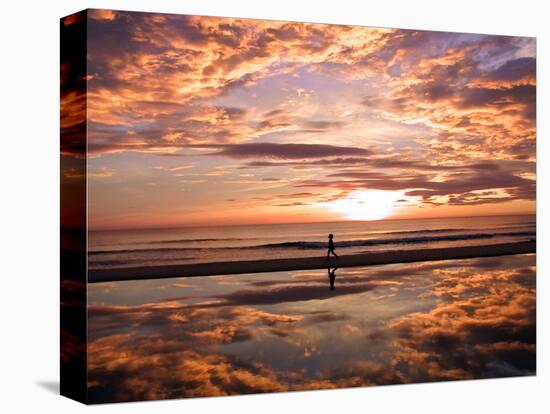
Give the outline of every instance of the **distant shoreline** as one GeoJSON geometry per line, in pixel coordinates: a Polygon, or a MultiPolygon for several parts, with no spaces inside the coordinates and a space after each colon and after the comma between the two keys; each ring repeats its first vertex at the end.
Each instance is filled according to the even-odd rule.
{"type": "Polygon", "coordinates": [[[320,257],[297,258],[245,261],[205,263],[109,269],[93,269],[88,271],[88,283],[186,277],[224,275],[236,274],[321,269],[329,267],[349,267],[445,260],[450,260],[532,253],[536,253],[536,245],[534,241],[525,242],[509,243],[481,246],[473,246],[393,251],[385,252],[375,252],[342,256],[338,259],[327,261],[326,256],[320,257]]]}

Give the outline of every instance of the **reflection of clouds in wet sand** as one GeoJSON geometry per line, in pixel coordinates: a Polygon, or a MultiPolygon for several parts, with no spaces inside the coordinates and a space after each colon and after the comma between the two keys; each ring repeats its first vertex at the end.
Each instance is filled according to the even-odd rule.
{"type": "MultiPolygon", "coordinates": [[[[240,284],[225,285],[213,295],[200,288],[200,283],[211,283],[212,278],[196,278],[188,296],[148,302],[145,292],[140,305],[103,305],[101,283],[91,289],[90,323],[89,370],[90,395],[93,401],[152,399],[327,388],[532,374],[535,370],[535,292],[534,255],[468,260],[450,263],[430,263],[339,270],[337,290],[329,291],[325,274],[307,271],[243,277],[240,284]]],[[[166,280],[157,283],[173,285],[174,281],[166,280]]]]}
{"type": "Polygon", "coordinates": [[[417,312],[409,314],[390,322],[388,326],[398,333],[395,343],[397,351],[392,362],[401,372],[409,374],[411,381],[425,381],[443,379],[477,378],[526,375],[535,372],[536,333],[535,326],[536,307],[535,284],[535,268],[528,266],[509,270],[500,267],[498,259],[488,259],[496,264],[494,268],[484,269],[483,261],[479,260],[478,272],[466,278],[460,268],[443,270],[444,277],[435,281],[430,293],[444,300],[428,312],[417,312]]]}

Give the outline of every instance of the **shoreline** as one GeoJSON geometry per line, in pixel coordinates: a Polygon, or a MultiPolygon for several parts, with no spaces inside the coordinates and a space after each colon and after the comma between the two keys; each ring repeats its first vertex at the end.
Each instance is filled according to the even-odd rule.
{"type": "Polygon", "coordinates": [[[348,255],[327,261],[326,256],[318,257],[279,259],[189,264],[107,269],[96,269],[88,270],[88,283],[187,277],[207,276],[304,270],[363,266],[445,260],[450,260],[532,253],[536,253],[536,241],[499,244],[484,246],[472,246],[409,250],[400,250],[385,252],[378,252],[348,255]]]}

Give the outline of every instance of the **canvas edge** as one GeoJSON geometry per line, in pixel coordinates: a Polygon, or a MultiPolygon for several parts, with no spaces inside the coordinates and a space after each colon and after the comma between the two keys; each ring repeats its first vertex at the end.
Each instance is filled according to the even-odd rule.
{"type": "Polygon", "coordinates": [[[60,19],[60,394],[84,404],[88,403],[87,382],[87,184],[87,97],[86,91],[87,19],[87,11],[83,10],[60,19]]]}

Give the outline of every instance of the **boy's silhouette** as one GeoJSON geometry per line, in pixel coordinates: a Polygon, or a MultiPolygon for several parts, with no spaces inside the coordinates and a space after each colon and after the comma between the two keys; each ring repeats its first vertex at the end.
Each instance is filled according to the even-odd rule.
{"type": "Polygon", "coordinates": [[[329,234],[328,239],[329,237],[328,245],[327,260],[330,260],[330,256],[331,252],[337,259],[338,257],[334,250],[335,248],[333,240],[333,234],[329,234]]]}

